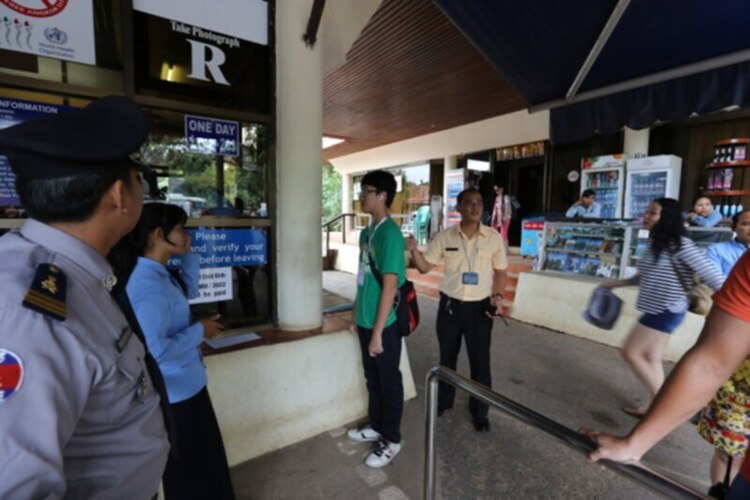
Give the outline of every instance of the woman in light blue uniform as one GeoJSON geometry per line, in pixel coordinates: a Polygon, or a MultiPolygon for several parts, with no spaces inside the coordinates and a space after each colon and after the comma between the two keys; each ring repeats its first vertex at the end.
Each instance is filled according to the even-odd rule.
{"type": "Polygon", "coordinates": [[[213,337],[222,330],[218,315],[195,322],[192,317],[187,297],[197,295],[197,286],[188,287],[191,276],[184,277],[166,267],[171,256],[182,256],[184,262],[190,261],[190,236],[183,228],[188,216],[181,207],[164,203],[151,203],[144,205],[141,217],[136,227],[118,246],[112,258],[121,276],[131,270],[126,289],[150,350],[156,359],[164,377],[177,431],[177,453],[169,458],[163,478],[166,499],[214,498],[232,500],[234,496],[221,435],[207,389],[207,377],[200,351],[200,345],[204,337],[213,337]]]}

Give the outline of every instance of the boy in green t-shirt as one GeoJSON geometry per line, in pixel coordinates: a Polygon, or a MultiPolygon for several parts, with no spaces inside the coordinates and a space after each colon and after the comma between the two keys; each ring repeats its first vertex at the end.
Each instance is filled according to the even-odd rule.
{"type": "Polygon", "coordinates": [[[392,174],[382,171],[374,171],[365,175],[361,182],[360,202],[362,211],[372,216],[372,224],[360,234],[360,257],[357,285],[355,319],[361,348],[363,364],[369,397],[368,409],[369,423],[348,432],[348,438],[358,442],[378,442],[375,450],[366,457],[365,465],[374,468],[380,468],[388,464],[401,450],[400,424],[403,411],[403,388],[402,377],[399,367],[402,343],[393,305],[398,288],[404,283],[406,276],[404,255],[405,242],[398,225],[387,216],[396,191],[396,181],[392,174]]]}

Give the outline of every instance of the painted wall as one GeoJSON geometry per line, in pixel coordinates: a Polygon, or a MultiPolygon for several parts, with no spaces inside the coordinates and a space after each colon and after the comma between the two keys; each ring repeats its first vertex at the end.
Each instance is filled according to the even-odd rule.
{"type": "MultiPolygon", "coordinates": [[[[222,433],[230,467],[269,452],[298,442],[365,416],[367,408],[367,393],[362,369],[359,343],[356,335],[347,331],[317,336],[297,341],[247,349],[206,357],[210,393],[222,433]]],[[[401,366],[406,401],[415,398],[416,391],[405,344],[402,351],[401,366]]]]}
{"type": "Polygon", "coordinates": [[[360,172],[401,165],[413,162],[429,160],[516,144],[549,139],[549,112],[545,111],[531,114],[524,110],[442,131],[329,160],[340,173],[360,172]]]}
{"type": "MultiPolygon", "coordinates": [[[[581,315],[587,305],[591,293],[602,282],[597,280],[569,278],[542,273],[520,273],[515,296],[511,317],[515,319],[616,347],[621,347],[628,333],[641,314],[634,309],[637,293],[637,287],[615,288],[615,293],[625,301],[620,317],[612,330],[608,331],[597,328],[584,321],[581,315]]],[[[688,313],[686,319],[672,335],[665,351],[664,358],[669,361],[677,361],[696,342],[704,323],[704,317],[688,313]]]]}

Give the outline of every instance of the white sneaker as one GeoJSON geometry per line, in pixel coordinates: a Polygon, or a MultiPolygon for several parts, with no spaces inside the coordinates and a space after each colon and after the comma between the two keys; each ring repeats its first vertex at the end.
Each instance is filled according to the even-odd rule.
{"type": "Polygon", "coordinates": [[[369,424],[364,424],[359,427],[354,429],[349,430],[347,434],[349,439],[356,442],[375,442],[381,440],[381,434],[374,430],[372,428],[369,424]]]}
{"type": "Polygon", "coordinates": [[[395,456],[400,452],[402,447],[400,443],[391,443],[384,440],[380,440],[377,449],[368,455],[365,462],[366,465],[371,468],[381,468],[390,463],[395,456]]]}

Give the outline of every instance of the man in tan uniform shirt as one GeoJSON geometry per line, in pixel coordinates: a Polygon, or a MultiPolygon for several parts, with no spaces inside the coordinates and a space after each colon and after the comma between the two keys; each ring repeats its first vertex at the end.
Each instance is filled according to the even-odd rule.
{"type": "MultiPolygon", "coordinates": [[[[426,273],[442,261],[446,262],[444,277],[439,286],[440,298],[436,329],[440,347],[440,364],[455,370],[463,336],[466,340],[472,380],[491,388],[490,357],[491,333],[494,318],[501,309],[503,293],[507,279],[507,260],[505,247],[501,236],[497,231],[481,224],[483,201],[480,193],[474,189],[466,189],[458,195],[458,207],[462,217],[460,225],[449,228],[439,233],[423,255],[418,249],[414,239],[410,238],[406,244],[420,273],[426,273]]],[[[479,432],[489,431],[488,406],[471,397],[469,406],[475,428],[479,432]]],[[[453,387],[440,382],[438,399],[438,416],[453,406],[456,391],[453,387]]]]}

